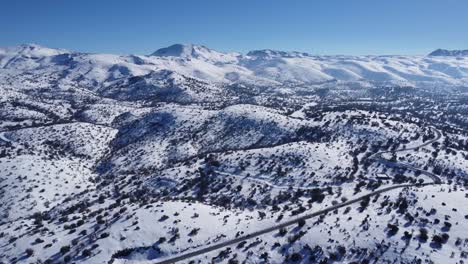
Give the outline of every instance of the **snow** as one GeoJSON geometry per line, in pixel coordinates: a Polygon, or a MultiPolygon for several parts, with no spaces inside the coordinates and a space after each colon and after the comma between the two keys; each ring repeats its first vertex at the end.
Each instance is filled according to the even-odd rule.
{"type": "MultiPolygon", "coordinates": [[[[307,53],[264,50],[243,54],[219,52],[200,45],[177,44],[148,55],[89,54],[29,45],[0,49],[0,190],[0,262],[28,263],[45,261],[87,263],[152,263],[219,242],[228,241],[246,232],[253,232],[369,193],[376,189],[394,186],[402,174],[407,182],[433,182],[427,174],[419,175],[415,167],[431,172],[441,167],[443,185],[396,189],[372,198],[367,208],[359,203],[308,220],[304,227],[289,226],[284,236],[276,231],[250,239],[244,247],[230,246],[231,255],[246,263],[258,263],[267,252],[271,263],[285,263],[285,256],[297,252],[310,257],[310,247],[320,246],[324,257],[330,256],[342,245],[348,252],[335,263],[359,262],[376,257],[382,262],[410,262],[414,258],[441,263],[460,261],[467,250],[466,211],[463,205],[468,197],[463,181],[467,175],[467,135],[459,130],[467,121],[465,100],[455,87],[466,86],[468,78],[468,58],[460,56],[317,56],[307,53]],[[439,248],[430,241],[434,234],[449,233],[450,239],[439,248]],[[421,146],[436,129],[444,134],[437,142],[421,146]],[[384,159],[395,159],[400,166],[392,166],[375,160],[377,150],[384,159]],[[421,227],[429,229],[429,240],[423,243],[416,235],[421,227]],[[389,235],[389,224],[399,225],[397,235],[389,235]],[[409,207],[399,212],[400,199],[406,199],[409,207]],[[128,255],[111,258],[120,250],[127,250],[128,255]],[[71,246],[70,253],[60,253],[62,246],[71,246]],[[290,238],[302,232],[304,237],[294,242],[290,238]],[[447,87],[454,87],[455,94],[444,93],[447,87]],[[403,239],[405,231],[411,233],[411,239],[403,239]],[[414,85],[418,88],[395,87],[399,85],[414,85]],[[160,243],[160,238],[175,239],[160,243]],[[407,149],[395,153],[390,149],[407,149]],[[28,248],[35,252],[27,257],[28,248]]],[[[207,264],[222,251],[218,250],[192,259],[207,264]]],[[[227,257],[214,262],[229,263],[227,257]]]]}
{"type": "Polygon", "coordinates": [[[93,188],[86,179],[97,176],[84,164],[81,164],[80,159],[58,159],[52,164],[38,156],[28,155],[24,155],[9,161],[0,163],[0,170],[5,177],[2,181],[2,187],[11,186],[3,192],[2,215],[2,222],[20,219],[36,212],[40,212],[51,208],[61,203],[68,196],[76,194],[83,189],[93,188]],[[18,177],[23,180],[18,182],[18,177]]]}

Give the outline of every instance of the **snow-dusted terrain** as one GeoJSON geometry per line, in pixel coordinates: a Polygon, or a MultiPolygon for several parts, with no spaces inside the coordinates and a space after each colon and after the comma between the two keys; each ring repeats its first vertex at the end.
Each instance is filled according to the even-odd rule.
{"type": "Polygon", "coordinates": [[[92,54],[28,45],[0,49],[0,263],[169,263],[176,260],[182,263],[466,263],[468,259],[468,191],[468,57],[465,51],[437,50],[426,56],[319,56],[298,52],[259,50],[246,53],[222,53],[203,46],[177,44],[145,55],[92,54]]]}

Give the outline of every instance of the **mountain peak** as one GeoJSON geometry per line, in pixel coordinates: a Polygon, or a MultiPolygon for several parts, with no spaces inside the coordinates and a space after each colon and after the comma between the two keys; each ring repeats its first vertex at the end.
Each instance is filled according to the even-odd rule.
{"type": "Polygon", "coordinates": [[[168,47],[162,48],[157,50],[149,56],[170,57],[192,57],[195,53],[195,49],[198,48],[202,48],[207,49],[207,48],[203,46],[199,46],[192,44],[175,44],[168,47]]]}
{"type": "Polygon", "coordinates": [[[68,52],[68,51],[64,49],[60,49],[52,48],[44,46],[34,43],[25,43],[15,47],[11,47],[22,52],[37,52],[50,51],[48,52],[54,51],[62,53],[64,52],[68,52]]]}
{"type": "Polygon", "coordinates": [[[42,46],[38,44],[32,43],[25,43],[18,46],[21,47],[19,48],[33,50],[45,48],[45,47],[42,46]]]}
{"type": "Polygon", "coordinates": [[[429,54],[429,56],[468,56],[468,50],[451,50],[441,49],[437,49],[429,54]]]}
{"type": "Polygon", "coordinates": [[[19,56],[35,58],[45,57],[57,55],[70,52],[63,49],[57,49],[45,47],[37,44],[33,44],[27,43],[29,44],[23,44],[15,46],[5,47],[4,48],[0,47],[0,52],[3,56],[12,57],[19,56]]]}
{"type": "Polygon", "coordinates": [[[188,44],[175,44],[168,47],[159,49],[154,52],[149,56],[164,57],[172,57],[188,59],[197,59],[214,62],[227,62],[236,60],[238,54],[232,53],[225,53],[214,50],[202,45],[188,44]]]}

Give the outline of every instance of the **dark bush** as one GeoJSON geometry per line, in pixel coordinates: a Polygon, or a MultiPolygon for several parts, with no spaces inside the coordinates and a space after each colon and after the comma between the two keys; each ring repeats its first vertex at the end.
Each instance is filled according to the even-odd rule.
{"type": "Polygon", "coordinates": [[[31,257],[34,253],[34,250],[30,248],[29,248],[25,250],[25,253],[27,257],[31,257]]]}
{"type": "Polygon", "coordinates": [[[84,249],[82,252],[82,256],[85,257],[90,257],[92,253],[91,250],[87,249],[84,249]]]}
{"type": "Polygon", "coordinates": [[[300,219],[298,222],[298,227],[301,228],[306,224],[306,221],[304,219],[300,219]]]}
{"type": "Polygon", "coordinates": [[[60,252],[62,255],[63,255],[70,251],[70,246],[66,245],[68,246],[65,246],[61,247],[60,252]]]}
{"type": "Polygon", "coordinates": [[[290,260],[293,262],[298,262],[302,260],[302,258],[301,254],[297,253],[293,253],[290,257],[290,260]]]}

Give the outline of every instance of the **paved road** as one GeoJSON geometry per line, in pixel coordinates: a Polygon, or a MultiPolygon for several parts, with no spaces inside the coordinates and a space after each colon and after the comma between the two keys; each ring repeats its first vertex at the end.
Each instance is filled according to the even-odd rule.
{"type": "Polygon", "coordinates": [[[338,204],[316,212],[299,217],[295,219],[284,222],[261,230],[254,232],[248,234],[234,239],[223,242],[201,249],[177,256],[177,257],[172,258],[155,263],[159,264],[166,264],[178,262],[211,252],[212,251],[236,244],[249,239],[293,225],[297,224],[301,220],[305,220],[319,216],[333,211],[341,208],[361,201],[372,196],[386,192],[396,189],[403,188],[412,187],[419,186],[417,187],[436,184],[434,183],[427,183],[423,184],[404,184],[396,185],[384,188],[378,190],[351,200],[338,204]]]}
{"type": "Polygon", "coordinates": [[[441,180],[439,176],[433,173],[417,168],[410,164],[401,162],[394,162],[383,159],[381,159],[377,161],[384,164],[388,165],[386,166],[395,167],[401,167],[409,169],[415,171],[419,171],[420,173],[429,177],[433,180],[434,183],[439,184],[441,183],[441,180]]]}
{"type": "Polygon", "coordinates": [[[419,171],[433,179],[433,183],[413,184],[401,184],[383,188],[350,200],[327,208],[313,213],[307,214],[285,222],[263,229],[253,232],[243,236],[193,251],[174,257],[155,262],[157,264],[169,264],[185,260],[236,244],[255,237],[268,233],[293,225],[298,224],[299,221],[313,218],[361,201],[370,197],[396,189],[414,187],[421,187],[429,185],[440,184],[441,182],[440,178],[435,174],[416,168],[409,164],[397,162],[393,162],[382,158],[380,154],[392,152],[393,153],[404,151],[413,150],[426,146],[440,139],[442,135],[439,131],[433,128],[436,133],[436,137],[418,146],[409,148],[405,148],[393,151],[384,151],[373,154],[370,158],[371,159],[384,163],[390,166],[397,166],[419,171]]]}

